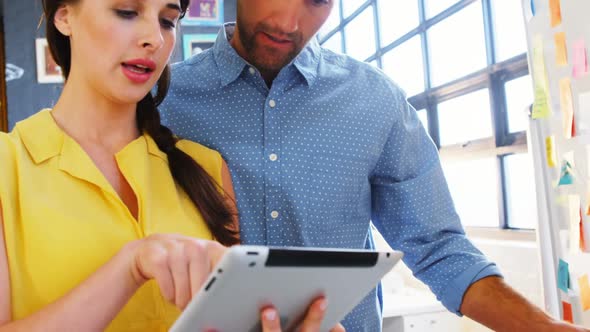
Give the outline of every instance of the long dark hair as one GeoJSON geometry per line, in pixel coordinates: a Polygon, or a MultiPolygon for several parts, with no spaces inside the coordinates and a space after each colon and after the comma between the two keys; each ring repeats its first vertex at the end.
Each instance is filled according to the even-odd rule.
{"type": "MultiPolygon", "coordinates": [[[[234,213],[228,204],[228,199],[223,190],[195,160],[175,146],[178,140],[169,128],[161,124],[160,115],[157,107],[164,99],[168,91],[170,80],[170,69],[167,65],[157,83],[157,91],[154,97],[150,92],[137,104],[136,113],[136,120],[138,131],[148,133],[158,145],[159,149],[167,154],[170,171],[175,181],[185,192],[198,209],[216,240],[225,245],[231,245],[239,242],[238,233],[234,224],[234,213]]],[[[67,4],[74,4],[81,0],[42,0],[46,22],[46,36],[51,53],[57,64],[61,67],[63,75],[67,80],[71,67],[71,49],[69,37],[61,34],[54,24],[55,15],[60,6],[67,4]]],[[[190,0],[180,0],[181,7],[184,16],[190,0]]]]}

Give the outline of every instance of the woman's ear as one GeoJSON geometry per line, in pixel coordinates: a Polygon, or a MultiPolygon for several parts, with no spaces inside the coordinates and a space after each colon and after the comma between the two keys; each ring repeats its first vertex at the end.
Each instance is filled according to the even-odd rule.
{"type": "Polygon", "coordinates": [[[71,36],[71,23],[73,11],[71,6],[67,5],[61,5],[57,10],[55,14],[54,20],[54,24],[59,32],[65,36],[71,36]]]}

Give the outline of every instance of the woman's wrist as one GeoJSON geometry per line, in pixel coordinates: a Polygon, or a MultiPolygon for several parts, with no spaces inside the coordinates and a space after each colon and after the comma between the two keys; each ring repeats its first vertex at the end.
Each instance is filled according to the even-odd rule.
{"type": "Polygon", "coordinates": [[[125,274],[129,277],[126,279],[128,285],[136,290],[142,286],[149,279],[144,277],[139,268],[137,258],[137,251],[141,244],[142,240],[136,240],[126,244],[119,252],[117,255],[117,259],[124,265],[128,273],[125,274]]]}

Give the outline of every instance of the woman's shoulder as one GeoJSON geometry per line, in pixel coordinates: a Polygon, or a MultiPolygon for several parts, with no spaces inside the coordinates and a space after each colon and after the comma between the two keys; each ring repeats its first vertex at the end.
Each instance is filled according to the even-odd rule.
{"type": "Polygon", "coordinates": [[[5,160],[20,158],[26,158],[36,162],[40,154],[46,156],[48,148],[55,150],[59,148],[55,143],[59,143],[61,134],[57,127],[53,121],[48,109],[44,109],[16,123],[13,129],[8,133],[0,132],[0,159],[3,164],[5,160]]]}
{"type": "Polygon", "coordinates": [[[15,189],[17,184],[17,177],[19,173],[17,169],[19,156],[18,151],[23,151],[18,146],[22,144],[18,135],[14,132],[8,133],[0,132],[0,201],[4,202],[3,206],[6,210],[8,208],[15,189]]]}
{"type": "Polygon", "coordinates": [[[16,157],[16,148],[21,142],[20,138],[17,133],[13,131],[10,133],[0,132],[0,163],[4,165],[8,163],[16,157]]]}
{"type": "Polygon", "coordinates": [[[219,173],[221,169],[222,165],[222,158],[220,153],[215,150],[193,141],[182,139],[177,142],[177,147],[181,150],[186,153],[190,156],[210,174],[214,175],[219,173]]]}

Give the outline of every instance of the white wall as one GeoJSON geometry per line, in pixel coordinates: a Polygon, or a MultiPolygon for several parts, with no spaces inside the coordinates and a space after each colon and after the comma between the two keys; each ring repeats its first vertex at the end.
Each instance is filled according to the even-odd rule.
{"type": "MultiPolygon", "coordinates": [[[[535,242],[527,241],[501,240],[493,240],[478,238],[471,238],[475,245],[487,256],[499,266],[504,275],[506,282],[533,303],[542,308],[544,307],[542,288],[540,262],[538,248],[535,242]]],[[[490,330],[475,322],[464,317],[463,325],[464,327],[463,332],[490,331],[490,330]]]]}
{"type": "MultiPolygon", "coordinates": [[[[497,230],[496,235],[492,237],[478,234],[470,237],[472,241],[482,252],[499,266],[504,275],[506,282],[539,307],[543,307],[543,295],[542,290],[540,262],[537,245],[531,232],[527,236],[514,238],[510,235],[510,231],[503,231],[497,230]]],[[[425,285],[411,275],[411,271],[403,264],[398,264],[384,280],[396,281],[401,279],[405,287],[410,287],[422,289],[428,289],[425,285]]],[[[464,317],[462,321],[462,332],[469,332],[492,331],[469,319],[464,317]]],[[[378,248],[388,248],[382,237],[378,234],[376,241],[378,248]]],[[[396,285],[388,285],[384,282],[384,289],[399,287],[396,285]]],[[[439,332],[452,332],[443,330],[439,332]]]]}

